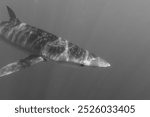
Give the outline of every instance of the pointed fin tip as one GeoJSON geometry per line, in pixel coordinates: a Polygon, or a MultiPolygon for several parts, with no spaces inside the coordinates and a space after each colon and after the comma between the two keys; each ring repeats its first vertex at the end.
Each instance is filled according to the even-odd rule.
{"type": "Polygon", "coordinates": [[[13,10],[8,6],[6,6],[7,10],[8,10],[8,14],[9,14],[11,20],[15,20],[16,18],[16,16],[13,10]]]}
{"type": "Polygon", "coordinates": [[[15,13],[7,4],[6,6],[10,19],[8,20],[13,21],[20,22],[18,18],[17,18],[15,13]]]}

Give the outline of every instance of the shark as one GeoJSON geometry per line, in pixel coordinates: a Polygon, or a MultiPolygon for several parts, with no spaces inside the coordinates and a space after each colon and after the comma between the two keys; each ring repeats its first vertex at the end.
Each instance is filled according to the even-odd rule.
{"type": "Polygon", "coordinates": [[[82,66],[95,67],[110,67],[111,65],[107,61],[96,55],[92,53],[87,50],[82,48],[76,44],[74,44],[63,38],[55,35],[44,30],[30,25],[24,22],[21,22],[19,18],[18,18],[13,10],[8,6],[6,6],[9,16],[9,20],[7,21],[1,21],[0,24],[0,36],[5,40],[11,44],[17,47],[25,49],[29,54],[29,56],[11,63],[0,68],[0,77],[6,76],[29,67],[38,63],[43,62],[55,61],[59,63],[71,63],[74,65],[82,66]]]}

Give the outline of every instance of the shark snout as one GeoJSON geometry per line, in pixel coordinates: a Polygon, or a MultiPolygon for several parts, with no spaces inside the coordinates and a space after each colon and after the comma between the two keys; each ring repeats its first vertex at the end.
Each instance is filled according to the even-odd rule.
{"type": "Polygon", "coordinates": [[[90,66],[101,67],[110,67],[111,66],[110,63],[109,63],[103,59],[99,57],[94,58],[92,61],[91,59],[90,66]]]}

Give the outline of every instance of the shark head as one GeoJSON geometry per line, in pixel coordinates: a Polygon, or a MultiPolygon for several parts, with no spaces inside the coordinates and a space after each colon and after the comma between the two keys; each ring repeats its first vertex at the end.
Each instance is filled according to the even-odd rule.
{"type": "Polygon", "coordinates": [[[96,55],[92,53],[88,53],[88,50],[87,52],[87,56],[84,60],[83,62],[85,66],[98,67],[109,67],[112,65],[109,63],[105,60],[100,57],[94,56],[96,55]]]}
{"type": "Polygon", "coordinates": [[[110,67],[111,66],[110,63],[109,63],[103,59],[99,57],[96,57],[96,58],[90,61],[90,66],[101,67],[110,67]]]}

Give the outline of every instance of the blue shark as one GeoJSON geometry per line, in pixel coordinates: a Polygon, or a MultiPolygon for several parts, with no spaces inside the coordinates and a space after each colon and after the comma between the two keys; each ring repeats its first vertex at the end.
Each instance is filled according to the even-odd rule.
{"type": "Polygon", "coordinates": [[[82,66],[99,67],[108,67],[112,66],[108,62],[85,49],[82,48],[75,44],[74,44],[63,38],[55,35],[44,30],[37,28],[26,23],[20,21],[16,16],[15,12],[8,6],[6,6],[8,11],[9,17],[10,17],[9,21],[1,21],[0,24],[0,35],[6,42],[10,42],[12,45],[17,46],[24,49],[29,52],[29,56],[23,59],[21,59],[15,62],[13,62],[5,66],[0,69],[0,77],[2,77],[13,73],[22,70],[40,62],[57,61],[55,62],[66,63],[73,63],[76,65],[82,66]]]}

